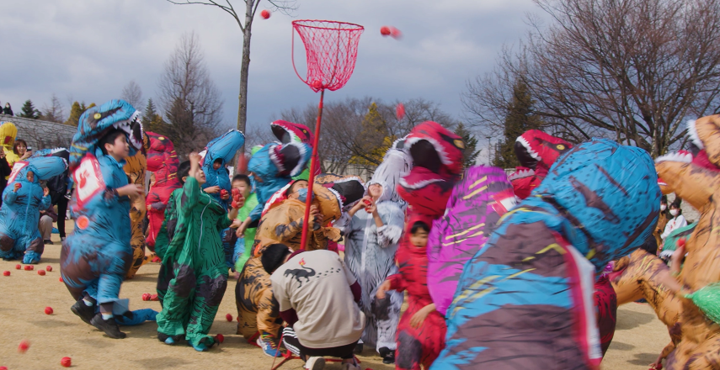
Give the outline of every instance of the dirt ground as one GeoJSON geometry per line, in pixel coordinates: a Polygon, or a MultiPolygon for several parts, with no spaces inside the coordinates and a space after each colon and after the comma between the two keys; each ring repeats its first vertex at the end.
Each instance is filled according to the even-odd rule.
{"type": "MultiPolygon", "coordinates": [[[[235,281],[230,282],[211,332],[225,335],[225,343],[208,352],[200,353],[187,346],[167,346],[156,340],[156,323],[147,323],[134,327],[123,327],[129,338],[114,341],[83,322],[70,311],[70,306],[74,303],[63,283],[59,282],[59,262],[60,246],[58,235],[53,234],[54,245],[47,246],[41,265],[36,265],[34,271],[15,270],[16,262],[0,261],[0,271],[11,271],[11,277],[0,276],[0,365],[12,370],[21,369],[60,369],[60,358],[67,356],[72,358],[73,368],[84,369],[214,369],[270,369],[273,359],[264,355],[259,348],[250,345],[240,336],[235,334],[236,322],[226,322],[226,314],[237,316],[234,298],[235,281]],[[17,346],[23,340],[28,340],[31,346],[25,354],[18,353],[17,346]],[[44,276],[37,275],[37,270],[52,265],[53,271],[44,276]],[[51,315],[45,315],[44,310],[49,305],[55,312],[51,315]]],[[[603,362],[603,369],[646,370],[669,340],[666,329],[647,305],[634,303],[619,308],[617,329],[613,342],[603,362]]],[[[130,298],[130,309],[149,308],[160,310],[159,302],[145,302],[140,299],[143,293],[154,293],[159,264],[149,264],[142,267],[135,278],[122,284],[121,298],[130,298]]],[[[361,360],[363,369],[387,370],[395,368],[382,363],[367,346],[361,360]]],[[[302,369],[302,361],[292,360],[280,369],[302,369]]],[[[339,364],[329,363],[325,369],[341,369],[339,364]]]]}

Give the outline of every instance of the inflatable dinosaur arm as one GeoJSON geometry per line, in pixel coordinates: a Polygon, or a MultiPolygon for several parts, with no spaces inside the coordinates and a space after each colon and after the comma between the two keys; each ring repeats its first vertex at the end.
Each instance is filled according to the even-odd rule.
{"type": "Polygon", "coordinates": [[[710,162],[716,166],[720,166],[720,115],[713,115],[700,118],[694,121],[688,122],[688,131],[691,139],[698,148],[705,151],[710,162]]]}
{"type": "Polygon", "coordinates": [[[46,210],[52,206],[52,199],[50,195],[48,194],[47,196],[43,196],[40,205],[40,210],[46,210]]]}
{"type": "Polygon", "coordinates": [[[3,195],[3,203],[6,204],[14,204],[17,199],[18,193],[12,188],[7,186],[6,190],[3,195]]]}
{"type": "Polygon", "coordinates": [[[407,288],[407,282],[403,279],[401,274],[395,274],[388,276],[387,281],[391,282],[390,283],[390,290],[393,290],[397,292],[402,292],[406,290],[407,288]]]}

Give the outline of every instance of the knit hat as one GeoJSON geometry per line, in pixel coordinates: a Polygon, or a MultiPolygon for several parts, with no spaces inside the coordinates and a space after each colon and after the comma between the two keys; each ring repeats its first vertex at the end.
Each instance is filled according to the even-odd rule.
{"type": "Polygon", "coordinates": [[[272,244],[267,247],[262,253],[261,258],[261,262],[265,271],[271,274],[285,262],[285,257],[293,252],[285,244],[272,244]]]}

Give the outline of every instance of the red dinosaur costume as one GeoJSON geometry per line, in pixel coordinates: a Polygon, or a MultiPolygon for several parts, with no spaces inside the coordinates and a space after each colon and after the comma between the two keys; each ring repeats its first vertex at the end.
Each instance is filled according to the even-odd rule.
{"type": "Polygon", "coordinates": [[[415,222],[421,221],[429,225],[443,214],[454,184],[460,177],[464,144],[460,137],[434,122],[424,122],[413,129],[404,142],[413,159],[414,167],[408,175],[401,179],[398,188],[398,193],[409,205],[405,232],[401,240],[396,256],[400,272],[387,278],[391,283],[391,290],[400,291],[408,290],[408,308],[403,314],[398,325],[397,342],[396,369],[419,370],[421,365],[427,370],[445,346],[446,323],[443,316],[437,311],[432,311],[418,328],[411,327],[410,320],[415,313],[427,305],[433,303],[427,285],[427,271],[428,259],[426,250],[415,247],[410,243],[410,230],[415,222]]]}
{"type": "Polygon", "coordinates": [[[147,170],[153,172],[155,177],[155,183],[150,189],[146,199],[146,204],[149,222],[146,243],[149,248],[154,252],[155,241],[165,217],[165,209],[173,191],[181,187],[177,174],[179,164],[179,160],[175,151],[173,143],[166,137],[152,132],[145,132],[150,142],[147,152],[147,170]]]}
{"type": "Polygon", "coordinates": [[[508,176],[513,186],[516,195],[521,199],[525,199],[531,194],[532,190],[538,186],[546,176],[550,168],[557,158],[566,151],[573,147],[573,145],[562,139],[550,135],[538,130],[528,130],[517,138],[514,148],[521,167],[517,167],[515,172],[508,176]]]}

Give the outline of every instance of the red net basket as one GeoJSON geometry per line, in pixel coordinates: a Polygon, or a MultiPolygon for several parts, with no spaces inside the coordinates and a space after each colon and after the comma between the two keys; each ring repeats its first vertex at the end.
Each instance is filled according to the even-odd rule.
{"type": "MultiPolygon", "coordinates": [[[[307,62],[307,73],[305,78],[301,77],[296,68],[293,55],[293,66],[298,77],[302,80],[315,92],[326,89],[332,91],[339,89],[345,85],[353,73],[357,56],[358,45],[360,36],[365,29],[361,25],[343,22],[319,20],[298,20],[292,22],[294,31],[298,33],[305,47],[307,62]]],[[[293,53],[294,55],[294,36],[293,38],[293,53]]]]}

